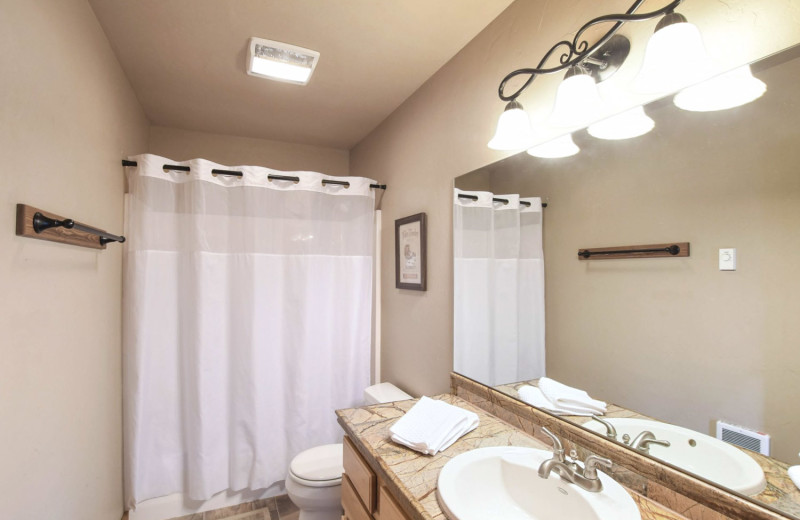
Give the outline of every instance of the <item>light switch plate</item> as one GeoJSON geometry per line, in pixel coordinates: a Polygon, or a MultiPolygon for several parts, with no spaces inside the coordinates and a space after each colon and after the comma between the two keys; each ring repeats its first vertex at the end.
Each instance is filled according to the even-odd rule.
{"type": "Polygon", "coordinates": [[[720,248],[719,251],[719,271],[736,271],[736,248],[720,248]]]}

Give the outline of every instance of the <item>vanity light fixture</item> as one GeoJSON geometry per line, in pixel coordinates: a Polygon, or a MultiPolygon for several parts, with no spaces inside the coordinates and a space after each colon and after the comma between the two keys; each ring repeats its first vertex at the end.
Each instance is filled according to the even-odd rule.
{"type": "MultiPolygon", "coordinates": [[[[494,149],[512,151],[522,150],[530,140],[529,135],[530,121],[519,103],[511,105],[531,84],[537,76],[551,74],[571,69],[560,88],[551,121],[554,126],[578,126],[592,121],[592,105],[600,103],[595,88],[588,101],[586,97],[572,95],[576,90],[587,92],[595,85],[582,78],[587,72],[594,82],[606,80],[623,64],[630,50],[630,40],[616,33],[627,22],[650,20],[664,15],[682,17],[673,12],[684,0],[673,0],[660,9],[645,13],[635,13],[646,0],[635,0],[624,14],[614,14],[597,17],[584,24],[576,33],[571,41],[561,41],[552,46],[543,56],[536,68],[522,68],[507,74],[502,80],[498,89],[499,98],[508,104],[498,123],[497,131],[489,146],[494,149]],[[612,27],[591,46],[582,36],[590,28],[601,23],[613,23],[612,27]],[[509,94],[505,92],[507,83],[518,76],[528,77],[516,90],[509,94]],[[547,61],[560,50],[559,65],[545,68],[547,61]],[[517,139],[513,139],[512,122],[525,133],[517,139]],[[522,114],[516,112],[512,118],[505,114],[513,109],[519,109],[522,114]],[[527,124],[521,124],[523,114],[527,124]]],[[[670,18],[666,26],[681,25],[677,19],[670,18]]]]}
{"type": "Polygon", "coordinates": [[[526,151],[529,155],[541,158],[562,158],[572,156],[578,153],[580,149],[573,141],[571,134],[566,134],[562,136],[530,148],[526,151]]]}
{"type": "Polygon", "coordinates": [[[559,85],[556,95],[553,111],[548,122],[555,127],[578,127],[594,119],[602,103],[597,88],[596,81],[587,67],[581,64],[576,64],[568,70],[563,81],[559,85]]]}
{"type": "Polygon", "coordinates": [[[642,106],[638,106],[626,111],[590,125],[587,130],[590,135],[596,138],[608,140],[619,140],[637,137],[645,134],[649,132],[654,128],[655,124],[651,118],[647,116],[642,106]]]}
{"type": "Polygon", "coordinates": [[[487,147],[497,150],[520,150],[528,148],[534,144],[534,138],[530,119],[520,103],[516,100],[512,100],[507,104],[505,109],[498,122],[495,135],[489,142],[487,147]]]}
{"type": "Polygon", "coordinates": [[[308,83],[320,56],[319,52],[280,42],[251,37],[249,45],[247,74],[251,75],[294,84],[304,85],[308,83]]]}
{"type": "Polygon", "coordinates": [[[749,65],[745,65],[685,89],[674,96],[674,104],[683,110],[692,111],[712,111],[723,110],[743,105],[755,100],[763,95],[767,88],[765,83],[753,76],[749,65]]]}
{"type": "Polygon", "coordinates": [[[669,92],[694,84],[707,78],[712,67],[698,28],[687,21],[686,17],[678,13],[672,12],[662,18],[657,25],[654,33],[648,41],[642,66],[633,86],[638,92],[649,93],[669,92]]]}

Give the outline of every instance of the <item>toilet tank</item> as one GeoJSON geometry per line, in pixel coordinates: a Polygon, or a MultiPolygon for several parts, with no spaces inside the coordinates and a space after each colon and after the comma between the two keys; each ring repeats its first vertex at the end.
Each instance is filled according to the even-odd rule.
{"type": "Polygon", "coordinates": [[[385,403],[404,400],[413,399],[412,396],[404,392],[392,384],[387,382],[381,383],[369,387],[364,390],[364,400],[366,405],[385,403]]]}

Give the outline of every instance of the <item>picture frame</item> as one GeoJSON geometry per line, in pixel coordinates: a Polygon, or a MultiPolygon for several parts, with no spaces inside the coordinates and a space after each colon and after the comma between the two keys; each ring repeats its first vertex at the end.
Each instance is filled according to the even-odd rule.
{"type": "Polygon", "coordinates": [[[426,291],[427,283],[427,231],[426,212],[395,220],[395,264],[396,288],[422,291],[426,291]]]}

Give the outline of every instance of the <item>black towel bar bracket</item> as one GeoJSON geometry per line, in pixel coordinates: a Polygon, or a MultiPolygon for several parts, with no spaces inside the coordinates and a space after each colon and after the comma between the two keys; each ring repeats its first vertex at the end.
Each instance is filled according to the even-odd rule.
{"type": "Polygon", "coordinates": [[[111,242],[125,242],[125,237],[112,234],[100,229],[80,223],[72,219],[65,218],[24,204],[17,204],[16,235],[25,237],[51,241],[98,249],[105,249],[107,244],[111,242]]]}

